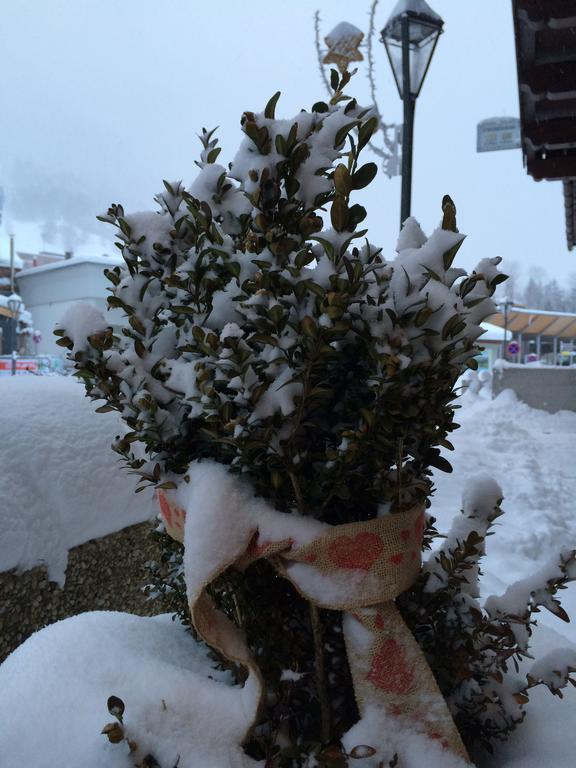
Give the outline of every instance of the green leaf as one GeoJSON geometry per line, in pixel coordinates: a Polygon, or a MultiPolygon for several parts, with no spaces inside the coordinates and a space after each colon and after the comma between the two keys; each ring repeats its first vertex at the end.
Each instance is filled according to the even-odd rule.
{"type": "Polygon", "coordinates": [[[348,195],[351,189],[351,178],[347,167],[341,162],[336,168],[334,172],[333,178],[336,191],[343,195],[348,195]]]}
{"type": "Polygon", "coordinates": [[[317,326],[315,320],[310,316],[305,316],[300,322],[300,328],[303,334],[309,337],[315,337],[317,333],[317,326]]]}
{"type": "Polygon", "coordinates": [[[214,148],[208,153],[207,158],[207,163],[209,164],[213,164],[216,160],[221,151],[221,147],[218,147],[214,148]]]}
{"type": "Polygon", "coordinates": [[[295,177],[291,176],[285,179],[285,187],[287,196],[290,198],[294,197],[300,188],[300,183],[295,177]]]}
{"type": "Polygon", "coordinates": [[[447,460],[436,451],[427,455],[426,458],[428,465],[436,468],[442,471],[450,474],[453,470],[452,466],[448,460],[447,460]]]}
{"type": "Polygon", "coordinates": [[[323,238],[316,236],[310,236],[310,240],[316,241],[320,243],[323,247],[324,251],[329,257],[333,259],[334,255],[334,248],[332,244],[327,240],[323,238]]]}
{"type": "Polygon", "coordinates": [[[115,272],[111,270],[106,268],[105,270],[104,268],[104,274],[110,282],[112,282],[114,286],[116,286],[120,283],[121,279],[119,275],[115,272]]]}
{"type": "Polygon", "coordinates": [[[184,305],[176,305],[171,307],[172,311],[179,314],[194,314],[195,310],[193,307],[184,305]]]}
{"type": "Polygon", "coordinates": [[[250,343],[256,343],[269,346],[278,347],[279,343],[278,339],[273,337],[269,335],[258,333],[254,333],[249,338],[250,343]]]}
{"type": "Polygon", "coordinates": [[[284,137],[280,134],[276,134],[275,139],[275,147],[278,154],[285,156],[287,155],[288,151],[287,143],[284,137]]]}
{"type": "Polygon", "coordinates": [[[331,222],[334,229],[338,232],[345,230],[349,220],[348,207],[346,201],[343,197],[338,196],[333,201],[330,212],[331,222]]]}
{"type": "Polygon", "coordinates": [[[509,276],[503,273],[502,273],[498,275],[490,282],[490,287],[493,288],[507,280],[509,276]]]}
{"type": "Polygon", "coordinates": [[[354,121],[343,126],[337,131],[334,142],[334,148],[337,149],[343,144],[350,130],[357,125],[357,121],[354,121]]]}
{"type": "Polygon", "coordinates": [[[414,324],[418,327],[422,326],[433,313],[429,307],[424,307],[419,310],[416,314],[414,318],[414,324]]]}
{"type": "Polygon", "coordinates": [[[377,173],[377,164],[370,162],[364,165],[355,172],[352,176],[352,189],[357,190],[364,188],[372,182],[377,173]]]}
{"type": "Polygon", "coordinates": [[[353,111],[357,107],[357,103],[356,99],[352,98],[346,106],[344,110],[344,114],[348,114],[353,111]]]}
{"type": "Polygon", "coordinates": [[[266,105],[264,114],[266,118],[270,119],[274,119],[275,115],[275,108],[281,94],[278,90],[271,98],[266,105]]]}
{"type": "Polygon", "coordinates": [[[362,206],[358,204],[353,204],[349,209],[349,221],[350,225],[355,226],[361,222],[365,219],[367,214],[366,209],[362,206]]]}
{"type": "Polygon", "coordinates": [[[320,113],[324,113],[329,111],[329,106],[324,102],[320,101],[315,103],[312,107],[312,112],[320,113]]]}
{"type": "Polygon", "coordinates": [[[288,147],[288,151],[291,151],[297,142],[298,124],[297,122],[291,126],[286,142],[288,147]]]}
{"type": "Polygon", "coordinates": [[[360,126],[358,133],[358,152],[360,152],[369,141],[378,126],[378,121],[376,117],[372,117],[367,121],[360,126]]]}
{"type": "Polygon", "coordinates": [[[334,69],[330,69],[330,83],[333,90],[337,92],[340,80],[340,79],[338,71],[334,69]]]}

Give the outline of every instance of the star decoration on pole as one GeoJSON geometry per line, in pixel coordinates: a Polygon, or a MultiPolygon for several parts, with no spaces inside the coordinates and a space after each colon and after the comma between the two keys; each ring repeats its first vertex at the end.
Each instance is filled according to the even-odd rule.
{"type": "Polygon", "coordinates": [[[342,74],[346,71],[351,62],[362,61],[364,57],[359,49],[365,34],[355,26],[347,22],[340,22],[324,39],[329,50],[323,59],[323,64],[335,64],[342,74]]]}

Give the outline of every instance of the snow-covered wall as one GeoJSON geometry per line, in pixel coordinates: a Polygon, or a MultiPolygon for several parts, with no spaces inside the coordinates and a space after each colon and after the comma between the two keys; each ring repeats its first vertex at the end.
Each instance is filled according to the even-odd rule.
{"type": "MultiPolygon", "coordinates": [[[[28,309],[32,315],[34,328],[42,333],[42,341],[38,344],[37,353],[42,354],[64,355],[62,348],[57,346],[53,332],[55,324],[60,321],[66,310],[77,301],[89,302],[102,311],[106,312],[107,289],[110,285],[103,272],[106,267],[111,268],[120,263],[118,259],[110,257],[95,257],[85,258],[79,257],[64,261],[24,270],[19,273],[17,278],[20,293],[28,309]]],[[[122,311],[114,310],[106,315],[111,325],[119,326],[124,324],[122,311]]]]}
{"type": "Polygon", "coordinates": [[[576,411],[576,369],[559,367],[545,367],[525,365],[503,365],[494,367],[493,386],[494,397],[507,388],[513,390],[519,399],[531,407],[540,409],[553,413],[563,410],[576,411]]]}

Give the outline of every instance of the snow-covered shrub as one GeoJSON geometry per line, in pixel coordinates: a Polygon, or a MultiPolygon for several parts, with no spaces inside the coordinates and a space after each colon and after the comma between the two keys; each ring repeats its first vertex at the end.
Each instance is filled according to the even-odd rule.
{"type": "MultiPolygon", "coordinates": [[[[275,118],[276,93],[262,114],[243,113],[243,143],[228,168],[217,163],[220,150],[213,133],[203,130],[200,172],[190,188],[173,181],[157,197],[159,212],[130,214],[114,204],[101,219],[115,225],[126,267],[105,270],[112,286],[109,306],[124,309],[129,323],[119,338],[103,320],[91,322],[88,336],[82,323],[65,323],[58,333],[92,399],[106,401],[99,410],[117,409],[129,429],[113,446],[144,483],[167,489],[186,482],[188,465],[206,457],[227,465],[281,512],[296,511],[332,524],[367,520],[429,502],[432,467],[451,471],[439,448],[450,448],[456,380],[467,367],[474,369],[481,321],[495,310],[490,297],[504,277],[497,269],[500,258],[483,259],[471,275],[452,265],[464,238],[456,229],[455,208],[449,197],[443,198],[443,223],[428,239],[413,218],[406,220],[392,261],[366,238],[365,209],[352,201],[353,193],[372,182],[377,166],[359,159],[377,124],[374,116],[341,92],[350,76],[333,74],[334,96],[329,104],[320,102],[288,121],[275,118]]],[[[297,765],[304,753],[319,753],[321,700],[330,699],[333,741],[337,740],[356,718],[337,613],[319,612],[328,647],[324,693],[320,689],[311,636],[318,640],[318,623],[305,600],[265,562],[257,562],[243,574],[227,571],[211,589],[217,604],[244,628],[269,688],[269,708],[255,734],[250,753],[275,765],[297,765]]],[[[428,615],[418,607],[437,596],[445,601],[436,621],[448,621],[444,633],[455,647],[458,640],[448,619],[461,612],[461,589],[425,591],[425,579],[404,601],[404,610],[455,710],[467,713],[461,724],[466,738],[471,707],[456,705],[466,697],[446,667],[443,650],[429,651],[428,615]]],[[[444,553],[442,564],[471,554],[444,553]]],[[[462,583],[459,572],[449,585],[462,583]]]]}
{"type": "MultiPolygon", "coordinates": [[[[491,752],[491,741],[504,739],[524,719],[530,688],[543,683],[556,695],[569,682],[576,684],[568,675],[576,670],[576,654],[572,651],[551,654],[535,663],[523,679],[518,673],[518,662],[530,657],[529,643],[536,620],[534,614],[545,608],[563,620],[570,620],[555,594],[576,578],[575,550],[562,551],[549,566],[510,586],[502,596],[480,600],[480,561],[485,553],[485,542],[495,520],[502,515],[502,491],[496,482],[487,476],[480,476],[469,482],[464,494],[462,514],[455,517],[450,530],[440,546],[428,555],[417,583],[398,600],[403,615],[425,653],[465,743],[470,748],[479,743],[491,752]]],[[[430,543],[438,534],[430,524],[427,537],[430,543]]]]}
{"type": "Polygon", "coordinates": [[[350,201],[354,191],[370,184],[376,173],[375,163],[359,164],[359,156],[376,126],[376,118],[340,93],[340,82],[332,104],[317,103],[291,120],[274,119],[275,95],[263,114],[245,113],[241,122],[246,137],[228,170],[216,163],[219,150],[211,133],[204,132],[200,174],[188,190],[175,181],[156,197],[160,212],[128,215],[116,204],[102,218],[116,226],[127,269],[105,270],[113,289],[108,305],[125,310],[129,324],[119,339],[105,326],[86,338],[74,339],[74,328],[60,330],[60,345],[68,347],[91,396],[118,410],[131,430],[114,447],[145,481],[156,484],[185,473],[191,460],[209,456],[249,475],[257,491],[287,510],[296,507],[308,514],[335,522],[373,517],[382,502],[399,509],[429,497],[431,467],[450,468],[439,452],[453,427],[453,383],[467,366],[474,367],[481,320],[494,310],[490,297],[503,277],[496,269],[500,258],[484,259],[470,276],[451,265],[464,238],[450,222],[451,200],[446,201],[445,224],[427,239],[414,219],[407,220],[397,244],[398,256],[390,262],[366,238],[367,230],[358,228],[367,211],[350,201]],[[145,445],[146,456],[131,448],[134,442],[145,445]],[[329,208],[330,224],[320,217],[329,208]]]}

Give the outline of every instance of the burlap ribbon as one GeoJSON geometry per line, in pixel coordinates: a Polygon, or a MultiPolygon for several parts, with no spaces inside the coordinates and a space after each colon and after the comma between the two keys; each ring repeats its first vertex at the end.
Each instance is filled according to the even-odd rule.
{"type": "MultiPolygon", "coordinates": [[[[439,741],[444,747],[467,760],[466,752],[443,697],[424,656],[393,602],[395,598],[413,584],[420,570],[424,511],[418,508],[364,522],[330,526],[298,516],[283,514],[269,509],[260,515],[256,514],[228,531],[206,514],[186,536],[186,548],[194,549],[192,561],[185,562],[186,578],[192,620],[199,636],[229,659],[245,665],[249,672],[247,684],[257,686],[258,699],[264,690],[263,681],[239,628],[214,606],[205,589],[217,576],[231,566],[243,569],[260,558],[269,558],[279,572],[291,582],[301,595],[319,607],[344,612],[343,626],[348,660],[360,716],[375,708],[382,712],[382,728],[393,718],[407,728],[439,741]],[[208,558],[203,556],[204,546],[214,550],[208,558]],[[219,546],[218,537],[230,540],[223,546],[219,546]],[[270,531],[282,534],[271,538],[270,531]]],[[[169,493],[158,491],[158,499],[167,531],[176,540],[184,542],[186,514],[169,493]]],[[[240,503],[237,509],[229,509],[231,521],[242,515],[240,503]]],[[[263,507],[262,500],[253,499],[255,507],[263,507]]],[[[188,514],[196,514],[195,505],[191,503],[188,514]]]]}

